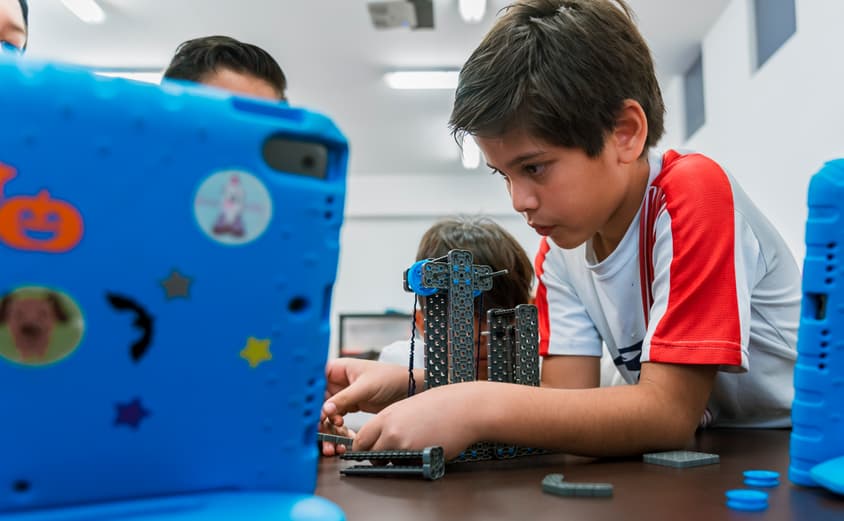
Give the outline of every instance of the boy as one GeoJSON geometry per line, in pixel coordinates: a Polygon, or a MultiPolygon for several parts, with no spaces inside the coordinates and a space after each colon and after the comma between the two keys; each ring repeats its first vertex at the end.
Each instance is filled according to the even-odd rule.
{"type": "Polygon", "coordinates": [[[472,443],[483,439],[595,456],[636,454],[684,447],[699,425],[788,426],[800,299],[800,272],[784,241],[733,181],[715,162],[701,155],[648,154],[662,135],[664,110],[649,51],[623,2],[606,0],[528,0],[509,7],[462,69],[450,122],[456,138],[467,132],[475,137],[491,168],[504,177],[514,208],[544,237],[537,261],[543,387],[539,389],[480,382],[437,388],[391,406],[383,399],[396,397],[387,390],[400,387],[383,373],[378,381],[338,362],[328,368],[330,396],[322,412],[333,421],[349,409],[383,410],[357,434],[355,450],[405,449],[441,444],[450,458],[472,443]],[[597,388],[601,342],[605,342],[628,385],[597,388]]]}
{"type": "Polygon", "coordinates": [[[0,48],[0,51],[10,51],[21,53],[25,50],[28,38],[28,5],[26,0],[0,0],[0,44],[4,48],[0,48]]]}
{"type": "Polygon", "coordinates": [[[285,101],[286,79],[282,69],[272,56],[259,47],[224,36],[211,36],[188,40],[180,45],[164,74],[163,78],[186,80],[224,89],[240,94],[277,101],[285,101]]]}
{"type": "MultiPolygon", "coordinates": [[[[530,302],[534,275],[531,262],[523,248],[511,234],[491,219],[483,217],[461,216],[439,220],[424,233],[417,250],[416,260],[444,257],[450,250],[459,249],[472,251],[474,264],[487,265],[495,271],[506,269],[508,274],[494,278],[492,289],[483,294],[482,312],[485,321],[487,309],[512,309],[518,305],[530,302]]],[[[401,366],[405,384],[403,399],[407,394],[409,351],[409,339],[389,345],[381,351],[378,362],[358,360],[348,362],[364,368],[373,364],[401,366]]],[[[414,368],[424,369],[424,329],[423,310],[417,309],[415,317],[416,331],[414,358],[414,368]]],[[[482,338],[480,343],[477,380],[487,380],[487,364],[486,339],[482,338]]],[[[323,454],[327,456],[345,452],[345,447],[324,442],[323,454]]],[[[336,430],[332,433],[354,436],[354,432],[342,429],[336,430]]],[[[362,420],[369,420],[369,414],[355,417],[359,426],[362,420]]],[[[420,296],[420,305],[424,310],[425,298],[420,296]]],[[[343,424],[358,428],[350,423],[347,417],[343,424]]],[[[422,391],[422,385],[417,383],[417,392],[422,391]]],[[[478,327],[476,318],[476,333],[478,327]]]]}

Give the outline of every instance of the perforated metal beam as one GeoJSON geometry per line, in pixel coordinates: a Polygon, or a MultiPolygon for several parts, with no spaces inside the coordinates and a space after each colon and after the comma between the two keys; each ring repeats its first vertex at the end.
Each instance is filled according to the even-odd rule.
{"type": "Polygon", "coordinates": [[[358,465],[341,469],[341,474],[355,476],[392,476],[407,475],[418,476],[428,480],[437,480],[444,476],[445,470],[444,450],[439,446],[432,446],[419,451],[407,451],[399,450],[379,451],[347,452],[339,457],[345,460],[368,461],[372,462],[377,461],[382,464],[376,465],[358,465]]]}

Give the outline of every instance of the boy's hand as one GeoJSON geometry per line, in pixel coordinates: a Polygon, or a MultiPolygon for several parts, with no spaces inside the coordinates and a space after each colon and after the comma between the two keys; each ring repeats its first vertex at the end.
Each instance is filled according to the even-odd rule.
{"type": "MultiPolygon", "coordinates": [[[[354,439],[356,435],[355,431],[347,427],[343,426],[337,427],[326,421],[321,423],[319,427],[319,432],[350,438],[354,439]]],[[[323,456],[331,457],[337,455],[343,455],[347,450],[351,450],[347,446],[340,443],[335,444],[327,441],[322,441],[322,452],[323,456]]]]}
{"type": "Polygon", "coordinates": [[[376,413],[393,403],[406,397],[408,373],[406,369],[400,366],[372,361],[348,358],[339,358],[329,362],[326,368],[326,399],[321,412],[320,423],[326,422],[336,428],[343,427],[343,416],[347,413],[360,411],[376,413]]]}
{"type": "Polygon", "coordinates": [[[483,381],[470,383],[454,384],[430,389],[386,408],[363,426],[355,438],[353,450],[357,451],[388,450],[420,450],[426,447],[436,445],[442,446],[447,460],[455,457],[467,447],[481,438],[483,429],[474,414],[478,401],[483,399],[483,381]]]}

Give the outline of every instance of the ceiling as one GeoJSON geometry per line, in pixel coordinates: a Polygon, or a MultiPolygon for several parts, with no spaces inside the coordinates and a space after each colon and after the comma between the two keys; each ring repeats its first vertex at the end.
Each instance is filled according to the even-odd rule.
{"type": "MultiPolygon", "coordinates": [[[[332,117],[351,141],[351,174],[431,174],[463,172],[458,150],[446,127],[454,94],[450,91],[398,91],[389,89],[381,78],[384,72],[400,68],[459,67],[482,38],[500,8],[510,0],[490,0],[486,15],[480,24],[466,25],[457,14],[457,0],[434,0],[436,29],[412,31],[407,29],[374,30],[363,0],[98,0],[108,16],[104,25],[86,25],[64,8],[59,0],[31,0],[29,54],[102,68],[163,69],[178,43],[193,37],[215,34],[227,35],[262,46],[278,60],[288,77],[290,103],[320,111],[332,117]]],[[[690,64],[699,42],[730,0],[629,0],[638,18],[641,29],[652,48],[661,79],[671,78],[690,64]]]]}

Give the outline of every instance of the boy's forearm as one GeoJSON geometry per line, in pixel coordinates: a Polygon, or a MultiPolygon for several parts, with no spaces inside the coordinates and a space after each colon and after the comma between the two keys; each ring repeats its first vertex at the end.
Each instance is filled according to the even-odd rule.
{"type": "Polygon", "coordinates": [[[588,356],[557,355],[545,357],[542,364],[541,383],[543,387],[576,389],[577,388],[584,389],[598,387],[600,383],[600,357],[588,356]]]}
{"type": "Polygon", "coordinates": [[[694,433],[695,425],[686,415],[675,413],[673,407],[661,401],[659,394],[643,385],[589,389],[554,389],[490,383],[484,383],[488,387],[479,391],[483,397],[476,403],[479,410],[479,440],[491,441],[558,450],[572,454],[595,456],[628,455],[657,450],[667,450],[682,447],[694,433]]]}

